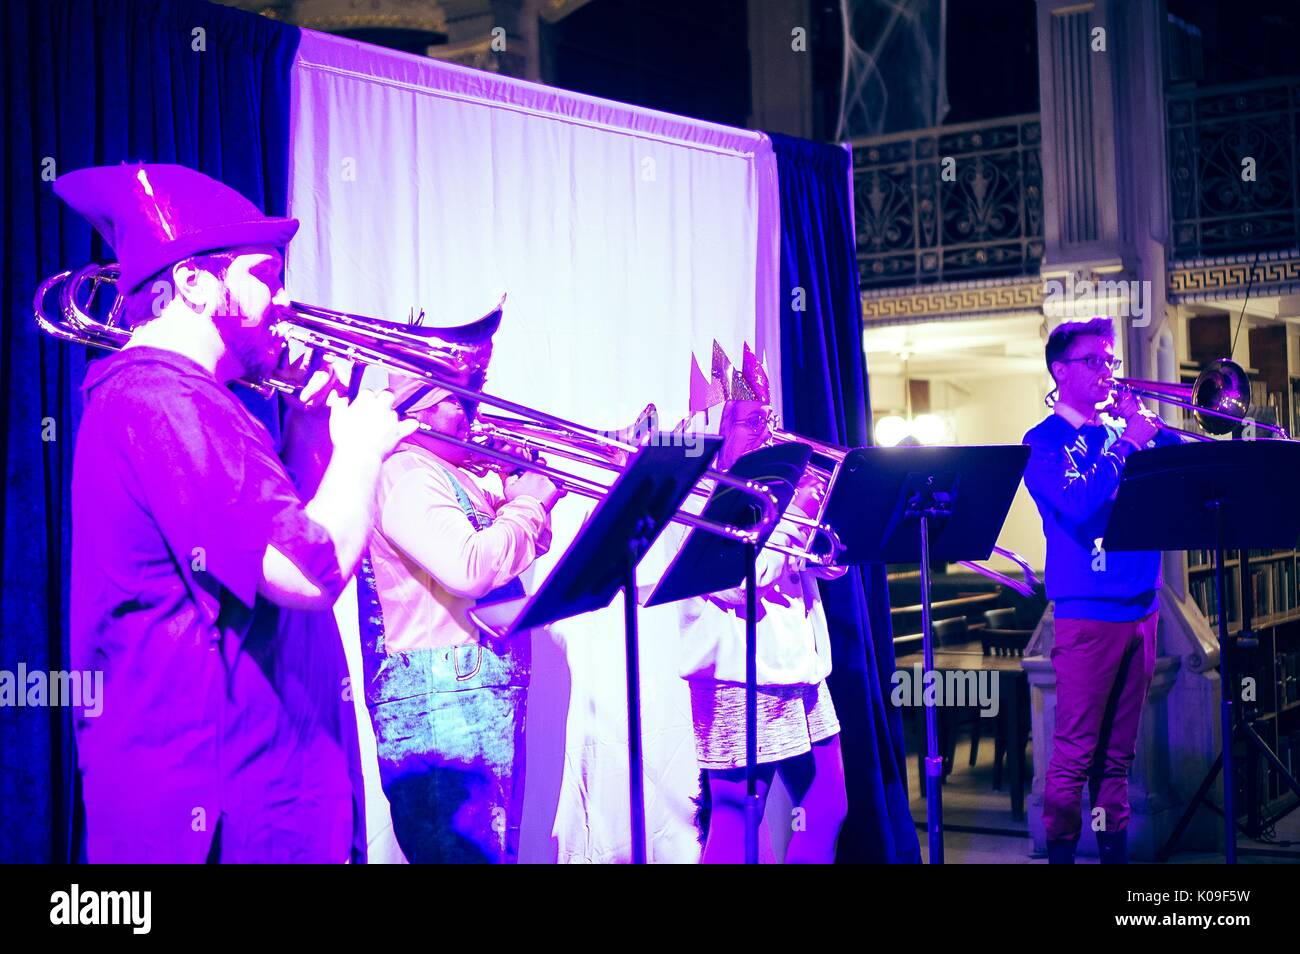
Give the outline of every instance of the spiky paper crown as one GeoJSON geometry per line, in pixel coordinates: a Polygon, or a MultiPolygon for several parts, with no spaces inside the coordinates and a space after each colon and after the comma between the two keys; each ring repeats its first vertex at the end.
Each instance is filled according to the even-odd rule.
{"type": "Polygon", "coordinates": [[[712,364],[710,377],[706,379],[696,357],[692,356],[690,387],[690,410],[691,414],[714,407],[726,401],[759,401],[770,405],[770,386],[766,372],[756,355],[746,342],[743,347],[742,367],[736,370],[715,338],[712,348],[712,364]]]}

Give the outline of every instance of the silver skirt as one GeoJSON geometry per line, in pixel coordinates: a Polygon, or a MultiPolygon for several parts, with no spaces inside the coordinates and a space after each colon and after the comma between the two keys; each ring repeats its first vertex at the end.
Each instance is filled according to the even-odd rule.
{"type": "MultiPolygon", "coordinates": [[[[840,727],[828,687],[824,679],[817,686],[759,686],[757,695],[758,764],[775,762],[811,751],[812,744],[838,734],[840,727]]],[[[745,690],[743,686],[700,680],[689,680],[698,764],[704,770],[723,770],[743,767],[745,763],[745,690]]]]}

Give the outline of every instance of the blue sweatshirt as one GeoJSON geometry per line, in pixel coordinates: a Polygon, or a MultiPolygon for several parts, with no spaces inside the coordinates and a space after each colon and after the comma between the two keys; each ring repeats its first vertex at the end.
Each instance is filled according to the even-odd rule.
{"type": "MultiPolygon", "coordinates": [[[[1100,547],[1127,455],[1135,449],[1130,441],[1120,441],[1124,421],[1104,417],[1104,423],[1084,423],[1071,409],[1062,408],[1028,431],[1022,441],[1032,449],[1023,479],[1041,514],[1046,541],[1045,584],[1048,598],[1054,601],[1056,617],[1120,621],[1139,620],[1155,610],[1161,581],[1161,555],[1159,551],[1123,552],[1102,551],[1100,547]]],[[[1162,431],[1147,447],[1181,442],[1175,435],[1162,431]]]]}

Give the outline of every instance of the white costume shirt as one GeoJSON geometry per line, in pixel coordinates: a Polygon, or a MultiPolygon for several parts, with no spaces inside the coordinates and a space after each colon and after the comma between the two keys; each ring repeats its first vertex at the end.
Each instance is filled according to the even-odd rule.
{"type": "MultiPolygon", "coordinates": [[[[795,558],[764,547],[755,563],[758,588],[757,645],[757,683],[762,686],[814,686],[831,673],[831,655],[828,629],[818,590],[816,575],[795,558]]],[[[680,673],[684,679],[739,684],[745,683],[745,605],[743,587],[681,601],[682,652],[680,673]]],[[[789,545],[797,542],[779,528],[772,534],[771,541],[789,545]]],[[[846,571],[842,569],[819,574],[833,579],[846,571]]]]}

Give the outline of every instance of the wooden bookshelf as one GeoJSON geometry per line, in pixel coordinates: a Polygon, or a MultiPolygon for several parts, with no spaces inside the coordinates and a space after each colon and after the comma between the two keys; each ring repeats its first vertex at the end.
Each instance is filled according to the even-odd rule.
{"type": "MultiPolygon", "coordinates": [[[[1254,586],[1252,628],[1259,644],[1255,649],[1238,649],[1236,662],[1239,671],[1255,680],[1254,724],[1257,731],[1293,775],[1300,770],[1300,572],[1300,558],[1295,551],[1270,551],[1251,556],[1250,571],[1254,586]]],[[[1243,812],[1268,820],[1293,806],[1294,797],[1269,765],[1248,748],[1237,782],[1243,812]]],[[[1215,630],[1218,625],[1214,572],[1208,565],[1191,562],[1206,555],[1189,553],[1188,591],[1215,630]]],[[[1227,583],[1229,633],[1235,635],[1241,632],[1240,589],[1240,562],[1232,550],[1227,583]]]]}
{"type": "MultiPolygon", "coordinates": [[[[1252,627],[1259,644],[1254,650],[1238,649],[1237,670],[1254,679],[1257,696],[1251,712],[1256,730],[1293,775],[1300,770],[1300,556],[1294,549],[1248,551],[1253,599],[1252,627]]],[[[1286,372],[1285,336],[1270,328],[1266,333],[1251,335],[1251,355],[1261,355],[1263,370],[1251,370],[1251,413],[1258,421],[1279,422],[1300,434],[1300,375],[1286,372]]],[[[1244,761],[1237,777],[1240,809],[1254,821],[1271,819],[1294,805],[1295,799],[1274,770],[1251,749],[1243,749],[1244,761]]],[[[1212,550],[1186,552],[1187,591],[1216,632],[1218,623],[1212,550]]],[[[1238,551],[1225,552],[1228,628],[1231,634],[1241,633],[1241,563],[1238,551]]],[[[1180,366],[1180,379],[1186,384],[1194,383],[1200,366],[1186,363],[1180,366]]],[[[1181,426],[1198,431],[1190,411],[1184,415],[1181,426]]]]}

